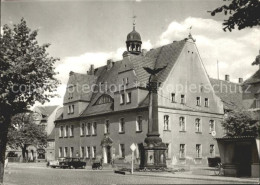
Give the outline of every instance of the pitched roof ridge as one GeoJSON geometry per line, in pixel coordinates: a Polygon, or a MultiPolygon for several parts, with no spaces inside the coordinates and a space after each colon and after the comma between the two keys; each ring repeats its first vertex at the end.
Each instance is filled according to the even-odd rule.
{"type": "Polygon", "coordinates": [[[236,82],[228,81],[220,79],[216,79],[216,78],[209,77],[209,79],[220,81],[232,84],[236,85],[241,86],[241,84],[236,82]]]}

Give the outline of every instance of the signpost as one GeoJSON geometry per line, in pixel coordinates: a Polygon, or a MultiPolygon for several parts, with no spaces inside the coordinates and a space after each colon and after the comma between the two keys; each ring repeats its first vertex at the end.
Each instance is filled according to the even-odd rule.
{"type": "Polygon", "coordinates": [[[131,146],[130,147],[130,148],[132,152],[132,157],[131,170],[131,174],[133,174],[134,158],[134,151],[136,150],[136,146],[133,142],[131,146]]]}

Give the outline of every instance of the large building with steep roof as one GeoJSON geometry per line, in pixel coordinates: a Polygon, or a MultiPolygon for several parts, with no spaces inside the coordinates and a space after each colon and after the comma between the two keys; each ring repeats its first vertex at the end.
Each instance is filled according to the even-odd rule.
{"type": "MultiPolygon", "coordinates": [[[[168,66],[157,75],[159,83],[158,102],[159,134],[168,148],[166,152],[168,165],[189,164],[207,164],[209,157],[219,156],[217,144],[213,137],[222,137],[224,132],[221,126],[225,107],[240,103],[230,97],[231,92],[217,93],[212,84],[220,82],[218,80],[210,79],[204,67],[194,40],[187,38],[147,51],[141,49],[141,36],[135,29],[134,25],[133,31],[127,35],[126,50],[123,54],[123,59],[119,61],[108,60],[107,65],[97,68],[92,65],[86,74],[70,73],[68,84],[64,99],[62,115],[56,121],[55,128],[55,143],[56,157],[80,157],[87,161],[101,160],[105,163],[120,161],[125,162],[132,160],[130,146],[133,142],[137,147],[135,154],[135,163],[139,164],[142,157],[142,146],[148,130],[148,119],[149,103],[146,85],[149,79],[149,75],[142,67],[157,68],[168,66]]],[[[233,85],[227,82],[228,86],[233,85]]]]}

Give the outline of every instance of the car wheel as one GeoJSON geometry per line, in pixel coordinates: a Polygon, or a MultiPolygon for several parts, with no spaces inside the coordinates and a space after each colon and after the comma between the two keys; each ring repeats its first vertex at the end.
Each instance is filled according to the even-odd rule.
{"type": "Polygon", "coordinates": [[[101,166],[99,166],[99,170],[102,170],[104,168],[101,166]]]}
{"type": "Polygon", "coordinates": [[[82,169],[85,169],[87,167],[84,165],[83,164],[82,169]]]}
{"type": "Polygon", "coordinates": [[[74,169],[74,166],[72,165],[71,164],[70,169],[74,169]]]}

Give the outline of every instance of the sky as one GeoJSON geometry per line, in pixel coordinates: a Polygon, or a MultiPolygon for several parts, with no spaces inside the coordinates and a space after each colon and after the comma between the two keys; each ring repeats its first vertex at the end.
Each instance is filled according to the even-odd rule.
{"type": "Polygon", "coordinates": [[[189,33],[189,27],[193,26],[191,32],[196,41],[196,44],[203,62],[210,77],[217,78],[217,61],[219,61],[219,73],[220,79],[224,79],[225,74],[229,74],[231,81],[236,82],[241,77],[247,80],[259,67],[250,65],[259,53],[260,47],[260,27],[250,28],[238,31],[226,32],[222,30],[222,21],[227,18],[223,15],[218,15],[213,17],[207,12],[225,3],[221,0],[133,0],[126,1],[106,0],[108,1],[73,0],[2,0],[1,7],[1,25],[6,24],[10,25],[18,23],[22,17],[26,20],[29,27],[33,30],[38,29],[39,31],[38,40],[40,44],[52,43],[48,51],[51,56],[60,58],[60,61],[55,64],[58,79],[62,82],[56,92],[61,96],[52,99],[44,105],[62,105],[65,90],[70,71],[81,73],[86,73],[90,65],[94,64],[96,68],[105,65],[108,59],[112,59],[115,61],[122,59],[122,53],[126,50],[125,43],[127,34],[132,31],[133,15],[137,15],[136,22],[136,30],[140,33],[143,43],[141,48],[149,50],[172,42],[175,40],[181,40],[187,37],[189,33]]]}

